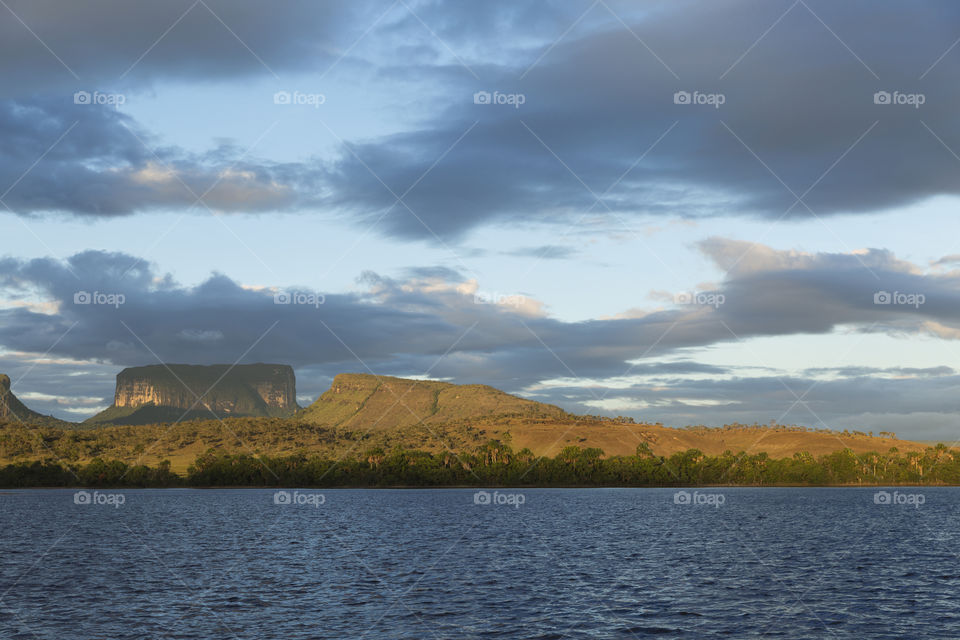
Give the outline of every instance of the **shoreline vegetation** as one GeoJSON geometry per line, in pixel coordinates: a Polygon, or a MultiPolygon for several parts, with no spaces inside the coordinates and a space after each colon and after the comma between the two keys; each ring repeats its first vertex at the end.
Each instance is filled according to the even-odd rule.
{"type": "Polygon", "coordinates": [[[471,453],[439,453],[398,447],[391,450],[376,447],[340,460],[302,453],[278,456],[226,453],[211,449],[200,455],[183,475],[172,472],[168,460],[151,467],[97,458],[85,464],[67,464],[52,458],[17,462],[0,467],[0,488],[162,488],[181,487],[214,488],[270,487],[351,488],[448,488],[737,487],[790,486],[798,487],[903,486],[960,486],[960,452],[940,443],[921,452],[901,452],[894,447],[886,452],[855,453],[850,448],[815,457],[802,451],[786,458],[772,458],[765,453],[726,452],[712,457],[694,448],[667,456],[655,455],[646,443],[638,445],[633,455],[605,457],[599,448],[566,447],[554,457],[537,456],[528,449],[514,450],[509,444],[492,439],[471,453]]]}

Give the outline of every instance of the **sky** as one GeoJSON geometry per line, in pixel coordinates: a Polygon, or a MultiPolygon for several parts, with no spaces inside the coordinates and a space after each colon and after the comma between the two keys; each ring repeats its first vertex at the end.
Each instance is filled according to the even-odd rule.
{"type": "Polygon", "coordinates": [[[677,1],[324,2],[177,0],[135,6],[116,0],[73,3],[9,0],[0,9],[0,370],[12,376],[14,393],[36,411],[79,422],[108,406],[121,368],[159,363],[285,363],[296,368],[300,404],[312,403],[338,372],[358,372],[481,383],[580,413],[623,415],[672,426],[778,422],[820,428],[892,431],[905,438],[959,440],[960,334],[960,122],[955,116],[960,97],[960,7],[951,2],[677,1]]]}

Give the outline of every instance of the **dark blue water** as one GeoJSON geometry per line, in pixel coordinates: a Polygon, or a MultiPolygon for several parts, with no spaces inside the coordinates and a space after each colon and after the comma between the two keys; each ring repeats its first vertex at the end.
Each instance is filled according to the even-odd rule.
{"type": "Polygon", "coordinates": [[[475,504],[474,490],[339,490],[291,492],[277,503],[273,490],[148,490],[98,493],[88,504],[75,504],[74,491],[33,490],[0,494],[0,638],[754,638],[958,638],[960,629],[960,488],[893,489],[876,504],[873,489],[703,489],[686,504],[676,504],[673,490],[528,490],[490,495],[490,504],[475,504]]]}

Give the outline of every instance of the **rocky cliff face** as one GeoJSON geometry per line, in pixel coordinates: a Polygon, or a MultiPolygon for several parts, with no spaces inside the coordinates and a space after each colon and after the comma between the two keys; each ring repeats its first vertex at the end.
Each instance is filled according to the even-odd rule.
{"type": "Polygon", "coordinates": [[[9,376],[0,373],[0,421],[4,421],[26,425],[61,426],[66,426],[68,423],[34,412],[24,405],[11,391],[11,382],[9,376]]]}
{"type": "Polygon", "coordinates": [[[10,416],[11,412],[9,399],[10,393],[10,377],[4,374],[0,374],[0,418],[6,418],[10,416]]]}
{"type": "Polygon", "coordinates": [[[292,414],[297,409],[295,379],[293,369],[287,365],[256,364],[232,366],[158,365],[125,369],[117,377],[114,405],[101,414],[90,419],[90,422],[119,422],[127,425],[153,421],[188,412],[194,417],[214,418],[211,412],[220,418],[239,416],[280,416],[292,414]],[[145,407],[150,407],[153,411],[140,411],[140,418],[133,415],[145,407]]]}

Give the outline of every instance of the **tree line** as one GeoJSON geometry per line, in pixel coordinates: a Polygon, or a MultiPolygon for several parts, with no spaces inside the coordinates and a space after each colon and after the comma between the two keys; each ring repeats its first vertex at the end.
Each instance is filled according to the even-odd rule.
{"type": "Polygon", "coordinates": [[[324,487],[576,486],[652,487],[663,486],[731,485],[749,486],[784,485],[928,484],[933,485],[960,485],[960,453],[941,444],[921,452],[900,453],[895,447],[884,453],[855,454],[850,448],[817,457],[801,452],[788,458],[772,459],[765,453],[726,452],[713,457],[695,449],[664,456],[655,455],[646,443],[639,445],[634,455],[605,457],[601,449],[569,446],[554,457],[538,457],[528,449],[515,450],[508,444],[493,439],[471,453],[432,453],[416,450],[372,448],[359,457],[337,460],[302,453],[280,456],[222,453],[212,449],[199,456],[184,475],[174,474],[166,460],[155,467],[96,459],[84,465],[66,465],[48,460],[10,464],[0,469],[0,487],[130,487],[301,486],[324,487]]]}

